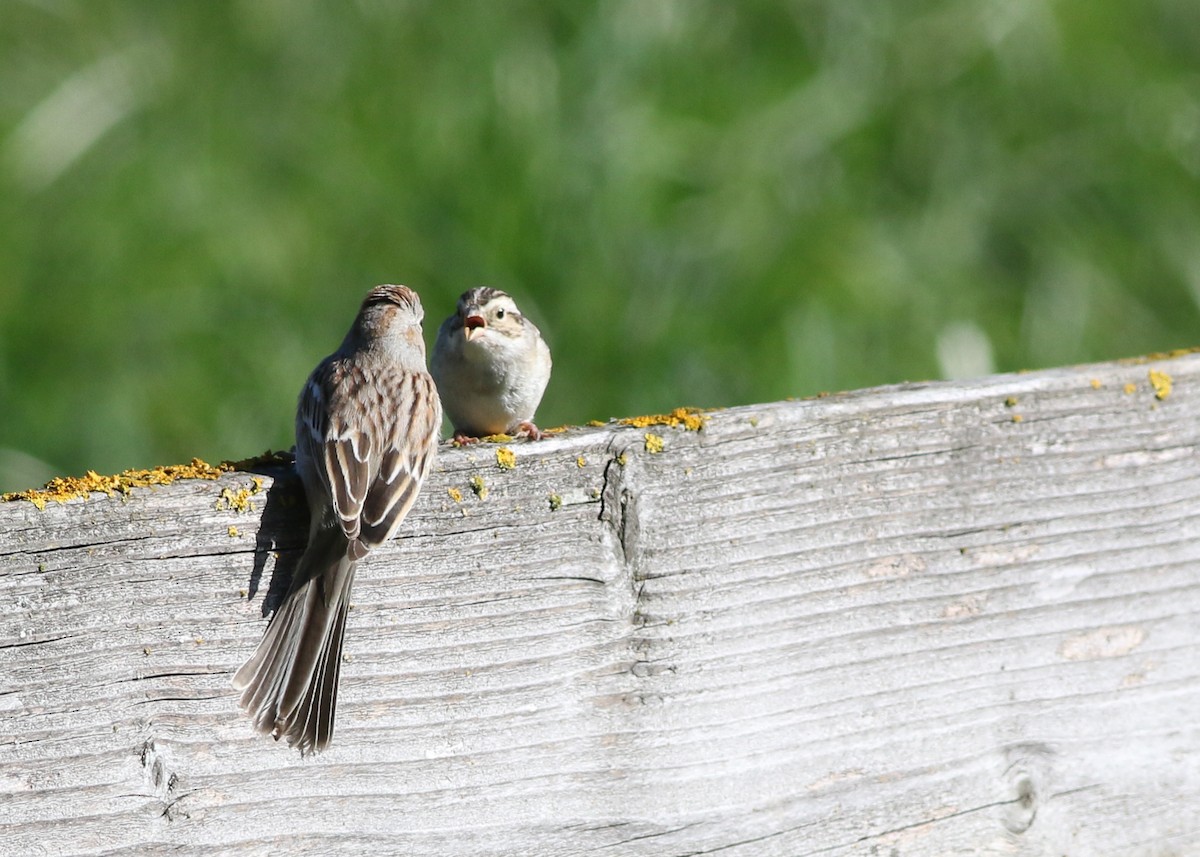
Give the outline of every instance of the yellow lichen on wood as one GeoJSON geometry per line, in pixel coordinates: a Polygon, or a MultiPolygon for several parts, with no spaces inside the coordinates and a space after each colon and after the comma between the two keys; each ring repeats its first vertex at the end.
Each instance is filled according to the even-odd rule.
{"type": "Polygon", "coordinates": [[[662,453],[664,446],[664,440],[662,436],[651,433],[644,434],[645,442],[645,447],[646,451],[652,454],[662,453]]]}
{"type": "Polygon", "coordinates": [[[575,460],[576,466],[581,469],[586,466],[586,460],[583,455],[579,455],[575,460]]]}
{"type": "Polygon", "coordinates": [[[1092,388],[1097,390],[1101,389],[1103,385],[1100,379],[1096,378],[1090,379],[1090,384],[1092,388]]]}
{"type": "Polygon", "coordinates": [[[473,475],[468,481],[473,493],[481,500],[486,500],[489,490],[485,482],[482,477],[478,475],[473,475]]]}
{"type": "Polygon", "coordinates": [[[1134,357],[1121,359],[1116,362],[1126,365],[1138,365],[1150,362],[1174,359],[1200,352],[1200,346],[1190,346],[1192,347],[1178,348],[1163,352],[1154,352],[1134,357]]]}
{"type": "Polygon", "coordinates": [[[561,508],[563,501],[561,495],[554,493],[548,495],[549,506],[551,511],[557,511],[561,508]]]}
{"type": "Polygon", "coordinates": [[[447,488],[447,495],[456,503],[461,503],[463,499],[462,492],[456,487],[451,486],[447,488]]]}
{"type": "Polygon", "coordinates": [[[1136,384],[1130,382],[1125,384],[1123,388],[1123,392],[1127,395],[1131,395],[1136,392],[1136,384]]]}
{"type": "Polygon", "coordinates": [[[496,450],[496,459],[498,468],[502,470],[513,470],[516,466],[516,455],[509,447],[501,447],[496,450]]]}
{"type": "Polygon", "coordinates": [[[147,470],[128,470],[116,475],[104,476],[88,470],[84,477],[57,477],[49,481],[44,488],[3,494],[3,501],[27,500],[43,510],[49,500],[61,504],[73,499],[87,498],[94,493],[102,493],[108,496],[129,495],[134,488],[167,485],[182,479],[200,479],[215,480],[222,474],[235,469],[229,464],[211,465],[195,457],[189,464],[163,466],[147,470]]]}
{"type": "Polygon", "coordinates": [[[696,408],[679,407],[672,410],[669,414],[657,415],[649,415],[620,419],[618,423],[639,428],[644,428],[661,425],[671,427],[682,427],[691,431],[700,431],[710,418],[696,408]]]}
{"type": "Polygon", "coordinates": [[[252,511],[253,507],[250,498],[261,492],[263,480],[256,476],[251,478],[251,484],[249,488],[232,489],[227,487],[222,490],[216,504],[217,510],[229,510],[241,513],[252,511]]]}
{"type": "Polygon", "coordinates": [[[1172,390],[1173,380],[1170,375],[1164,372],[1152,369],[1149,373],[1149,380],[1155,392],[1155,396],[1159,401],[1164,400],[1171,394],[1172,390]]]}

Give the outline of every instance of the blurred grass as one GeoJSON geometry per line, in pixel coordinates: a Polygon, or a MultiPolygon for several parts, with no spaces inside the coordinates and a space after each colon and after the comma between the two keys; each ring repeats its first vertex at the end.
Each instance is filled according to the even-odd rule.
{"type": "Polygon", "coordinates": [[[555,373],[538,421],[546,425],[665,410],[677,405],[725,406],[896,381],[1096,360],[1196,344],[1200,287],[1200,6],[1185,0],[969,0],[906,3],[659,0],[576,2],[111,2],[8,0],[0,11],[0,490],[23,488],[57,473],[106,472],[183,460],[235,458],[289,445],[295,397],[308,371],[337,345],[367,288],[379,282],[406,282],[423,295],[429,337],[464,288],[484,282],[506,288],[542,327],[555,353],[555,373]]]}

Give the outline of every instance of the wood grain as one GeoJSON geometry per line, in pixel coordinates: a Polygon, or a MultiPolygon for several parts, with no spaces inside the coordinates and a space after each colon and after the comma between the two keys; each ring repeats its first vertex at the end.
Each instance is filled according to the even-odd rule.
{"type": "Polygon", "coordinates": [[[1200,843],[1200,356],[1188,355],[988,378],[974,383],[909,385],[715,412],[703,430],[610,425],[512,445],[517,468],[498,468],[495,446],[443,450],[435,473],[397,540],[369,556],[356,582],[333,748],[312,760],[253,734],[228,683],[263,631],[265,605],[282,590],[304,539],[303,505],[290,472],[266,470],[248,513],[218,507],[221,490],[252,487],[248,472],[37,509],[28,502],[0,503],[0,854],[544,854],[685,855],[1198,854],[1200,843]],[[1149,371],[1169,373],[1172,393],[1157,399],[1149,371]]]}

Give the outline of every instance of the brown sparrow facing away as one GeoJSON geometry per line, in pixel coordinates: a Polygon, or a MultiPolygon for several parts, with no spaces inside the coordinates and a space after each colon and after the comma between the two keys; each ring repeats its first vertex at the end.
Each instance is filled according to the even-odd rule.
{"type": "Polygon", "coordinates": [[[240,705],[253,719],[256,730],[299,747],[302,754],[323,750],[331,740],[350,590],[358,561],[393,535],[412,506],[433,460],[442,420],[439,399],[425,365],[425,349],[421,325],[423,312],[418,296],[405,286],[383,285],[370,290],[340,348],[316,367],[301,393],[296,418],[296,466],[303,483],[311,516],[307,546],[294,572],[290,587],[252,657],[237,671],[232,684],[241,692],[240,705]]]}
{"type": "Polygon", "coordinates": [[[439,330],[430,363],[430,370],[436,382],[443,406],[454,428],[454,440],[459,443],[472,442],[482,436],[505,433],[523,435],[535,440],[543,437],[533,420],[549,379],[552,365],[550,352],[537,327],[522,315],[511,297],[501,290],[489,287],[476,287],[463,293],[458,301],[456,313],[444,321],[439,330]]]}

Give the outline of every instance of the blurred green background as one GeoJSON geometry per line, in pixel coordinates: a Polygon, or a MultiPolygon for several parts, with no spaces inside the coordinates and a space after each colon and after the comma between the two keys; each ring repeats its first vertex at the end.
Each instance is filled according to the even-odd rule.
{"type": "Polygon", "coordinates": [[[1200,289],[1200,5],[1192,0],[986,0],[886,3],[869,0],[603,0],[599,2],[400,2],[3,0],[0,4],[0,491],[28,487],[58,473],[107,472],[200,458],[216,461],[290,446],[294,401],[307,372],[338,344],[367,288],[382,282],[405,282],[423,295],[429,339],[463,288],[484,282],[507,289],[540,325],[555,353],[555,372],[538,420],[543,426],[664,410],[679,405],[726,406],[911,379],[960,376],[1110,358],[1196,344],[1200,289]]]}

